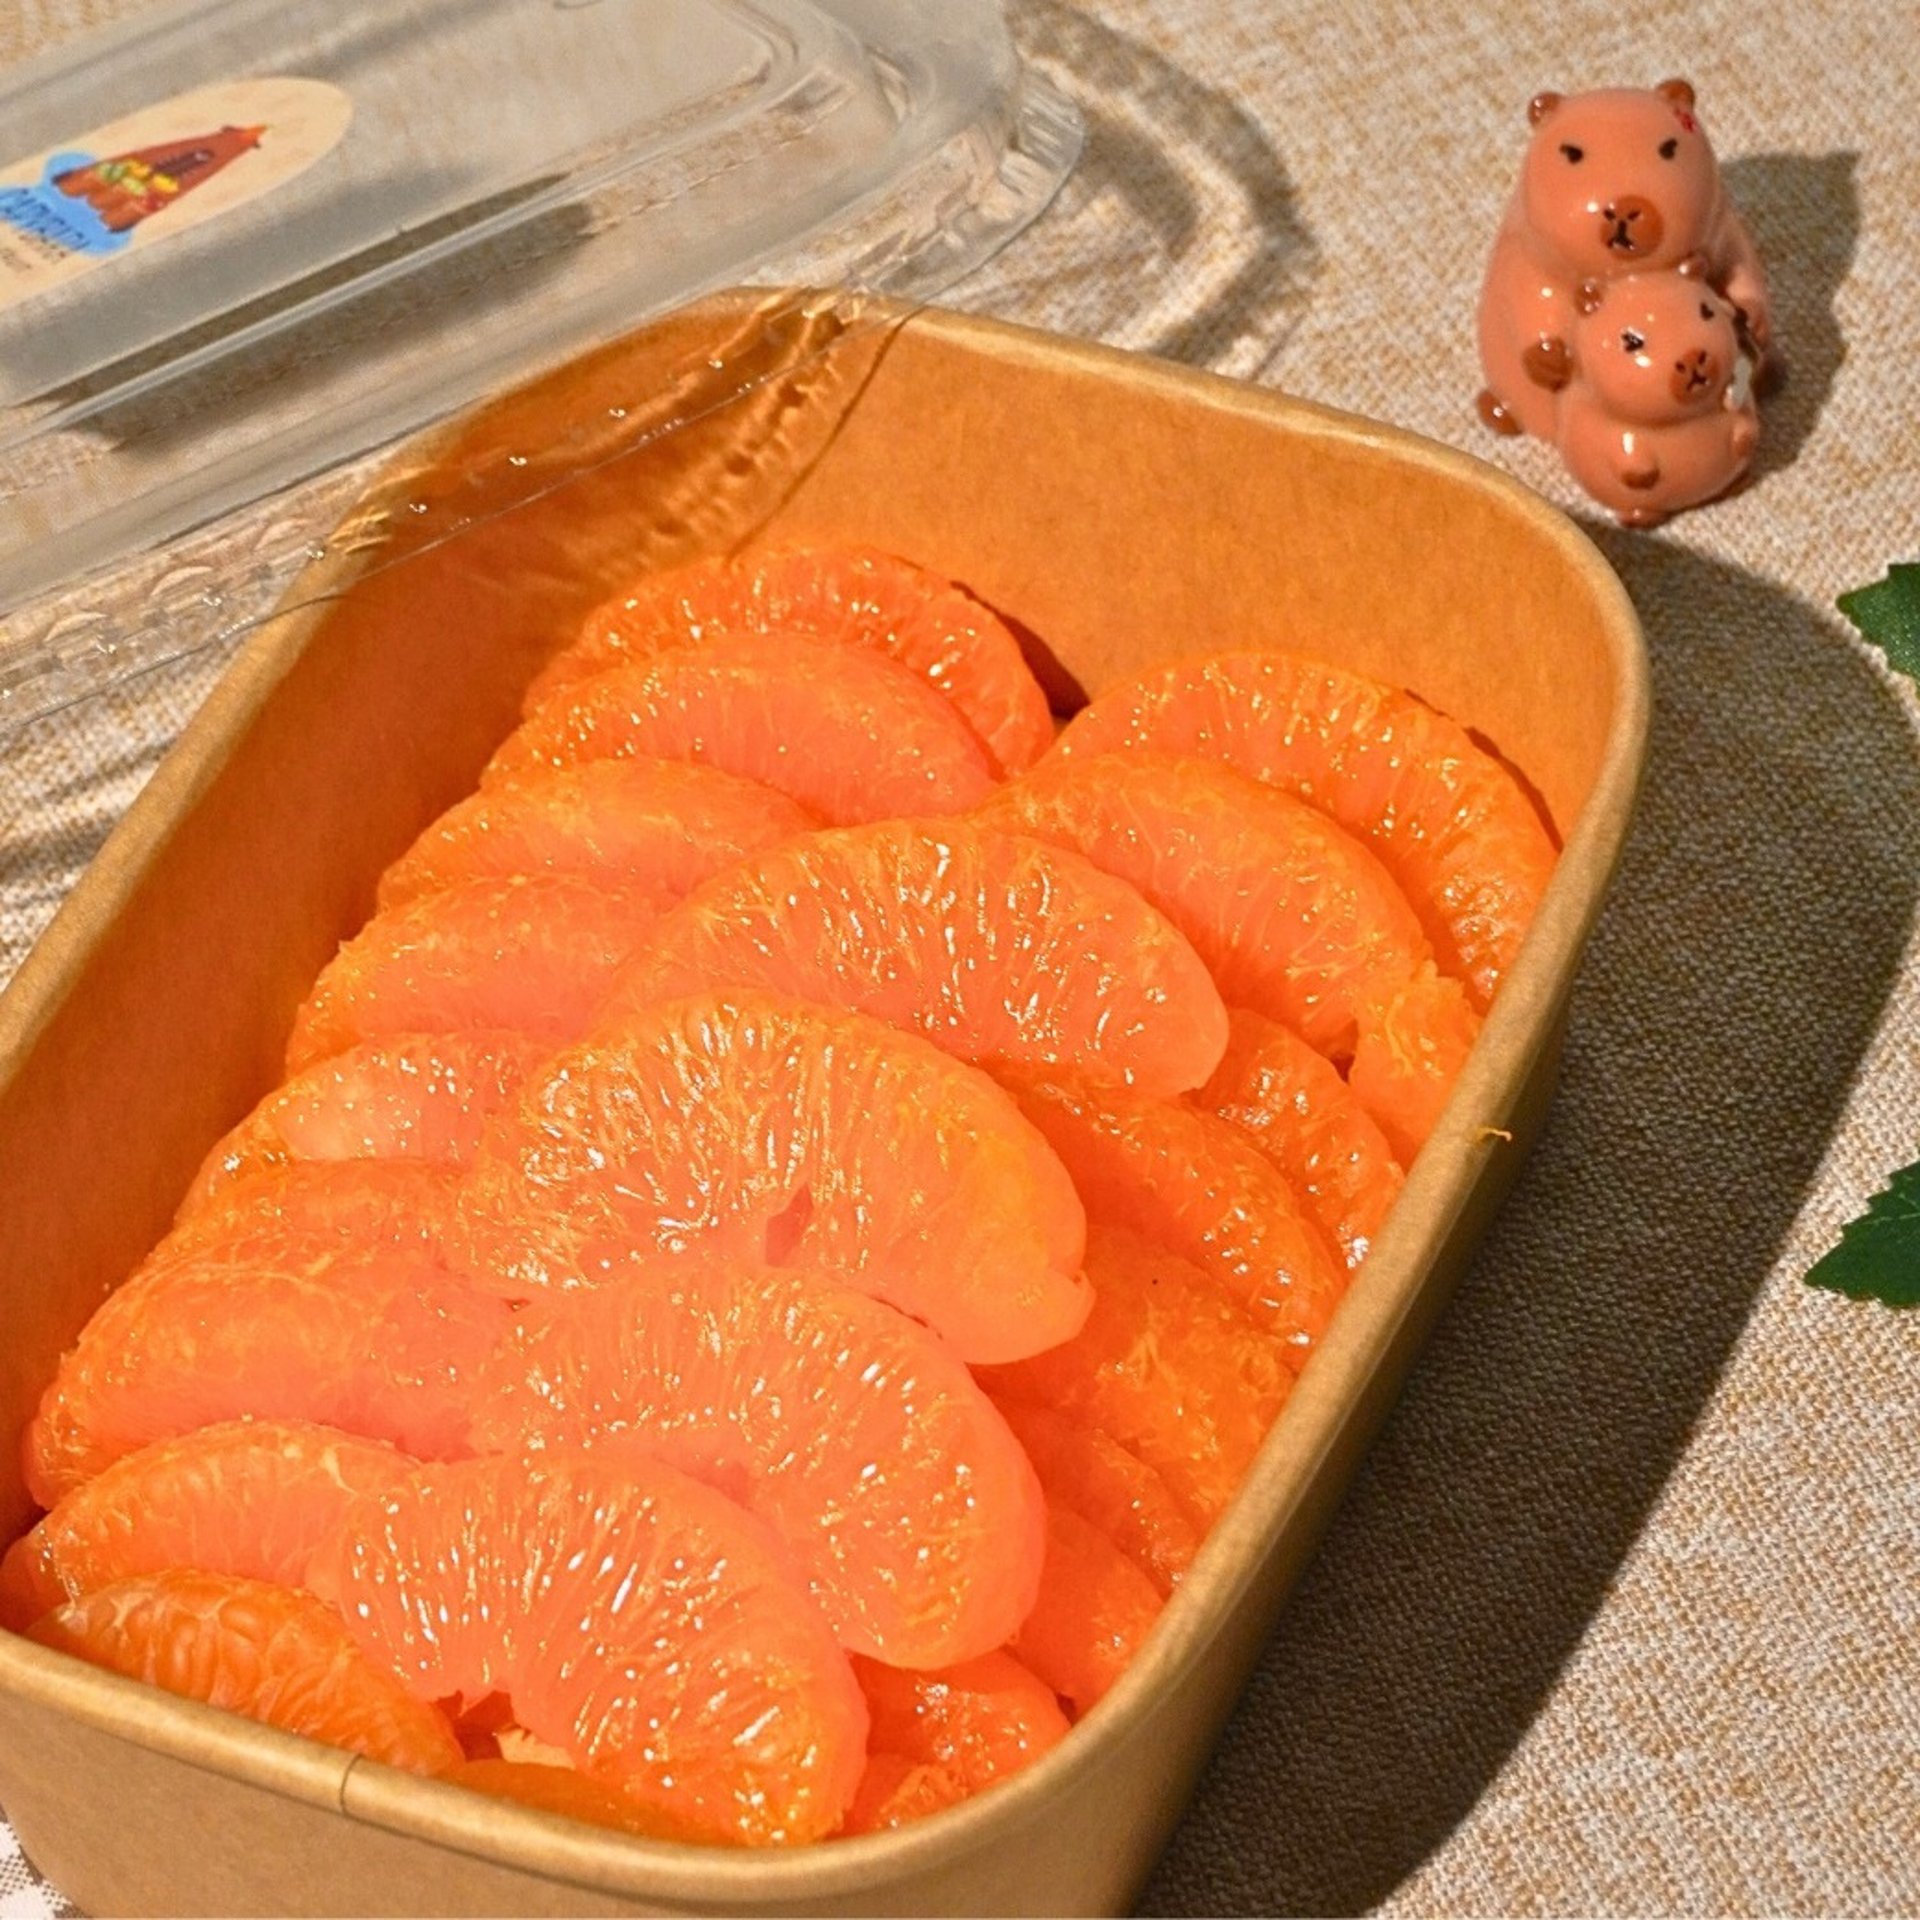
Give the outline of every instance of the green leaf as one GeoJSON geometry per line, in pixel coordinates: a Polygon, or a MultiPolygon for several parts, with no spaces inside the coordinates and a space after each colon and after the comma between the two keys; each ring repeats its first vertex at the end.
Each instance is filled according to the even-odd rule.
{"type": "Polygon", "coordinates": [[[1837,606],[1866,638],[1881,649],[1894,668],[1920,681],[1920,563],[1891,564],[1884,580],[1839,596],[1837,606]]]}
{"type": "Polygon", "coordinates": [[[1839,1243],[1808,1271],[1807,1283],[1860,1299],[1875,1299],[1896,1307],[1920,1306],[1920,1161],[1895,1173],[1886,1187],[1872,1198],[1864,1215],[1844,1226],[1839,1243]]]}

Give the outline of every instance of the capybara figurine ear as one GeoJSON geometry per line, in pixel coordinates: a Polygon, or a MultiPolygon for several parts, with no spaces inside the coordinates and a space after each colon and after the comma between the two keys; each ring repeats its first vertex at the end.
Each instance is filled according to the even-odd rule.
{"type": "Polygon", "coordinates": [[[1581,355],[1576,336],[1606,290],[1620,278],[1661,276],[1688,289],[1696,324],[1702,324],[1703,291],[1746,316],[1741,346],[1759,357],[1754,372],[1777,372],[1764,271],[1747,231],[1729,200],[1689,82],[1673,77],[1654,87],[1536,94],[1528,106],[1529,137],[1517,185],[1495,240],[1480,301],[1477,329],[1485,384],[1477,402],[1483,421],[1500,432],[1523,432],[1558,443],[1569,374],[1581,355]]]}

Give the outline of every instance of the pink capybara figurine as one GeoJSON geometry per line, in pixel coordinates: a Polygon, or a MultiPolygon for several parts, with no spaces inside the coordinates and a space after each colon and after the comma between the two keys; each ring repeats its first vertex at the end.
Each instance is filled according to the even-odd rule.
{"type": "Polygon", "coordinates": [[[1741,334],[1737,310],[1709,284],[1704,260],[1694,257],[1670,270],[1583,281],[1576,290],[1568,379],[1550,395],[1556,407],[1553,438],[1572,476],[1627,526],[1646,527],[1723,494],[1746,472],[1759,438],[1759,420],[1752,396],[1753,358],[1741,334]]]}
{"type": "Polygon", "coordinates": [[[1696,112],[1692,85],[1676,78],[1651,89],[1610,89],[1565,96],[1545,91],[1529,104],[1533,130],[1517,188],[1495,241],[1479,308],[1479,339],[1486,386],[1478,398],[1481,418],[1496,431],[1555,437],[1555,394],[1568,378],[1577,289],[1584,282],[1674,268],[1691,256],[1703,258],[1711,287],[1736,305],[1759,361],[1766,362],[1772,339],[1765,278],[1755,247],[1723,190],[1717,162],[1696,112]]]}

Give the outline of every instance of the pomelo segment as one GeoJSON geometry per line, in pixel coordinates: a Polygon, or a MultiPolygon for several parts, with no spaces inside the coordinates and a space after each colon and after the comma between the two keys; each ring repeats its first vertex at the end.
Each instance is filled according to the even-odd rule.
{"type": "Polygon", "coordinates": [[[668,1002],[607,1028],[554,1058],[489,1126],[464,1184],[457,1262],[479,1284],[518,1298],[545,1288],[594,1285],[677,1252],[824,1272],[931,1325],[967,1360],[1016,1359],[1072,1336],[1090,1303],[1080,1272],[1085,1216],[1064,1168],[1005,1093],[982,1073],[870,1018],[744,992],[668,1002]]]}
{"type": "Polygon", "coordinates": [[[1066,1065],[1093,1077],[1170,1093],[1201,1084],[1226,1044],[1226,1012],[1202,962],[1184,938],[1134,891],[1073,853],[965,821],[890,821],[816,835],[741,863],[695,892],[642,939],[609,995],[608,1016],[719,986],[766,990],[862,1012],[920,1034],[959,1059],[1066,1065]]]}
{"type": "Polygon", "coordinates": [[[194,1429],[241,1417],[313,1422],[393,1443],[422,1459],[454,1456],[467,1451],[471,1384],[478,1366],[512,1321],[505,1303],[472,1289],[423,1256],[380,1250],[345,1250],[336,1234],[285,1234],[277,1247],[263,1228],[238,1241],[199,1241],[152,1257],[95,1312],[43,1397],[22,1449],[28,1490],[46,1508],[129,1452],[194,1429]]]}
{"type": "Polygon", "coordinates": [[[886,1306],[808,1274],[680,1260],[650,1274],[546,1303],[490,1363],[476,1404],[475,1445],[500,1452],[594,1444],[641,1450],[725,1491],[770,1524],[806,1571],[814,1597],[844,1646],[905,1667],[935,1667],[990,1651],[1012,1634],[1035,1600],[1044,1545],[1044,1504],[1023,1450],[960,1361],[923,1327],[886,1306]]]}
{"type": "Polygon", "coordinates": [[[335,1616],[312,1596],[262,1582],[192,1569],[131,1576],[67,1604],[32,1627],[30,1637],[51,1648],[172,1692],[413,1772],[436,1774],[460,1763],[461,1752],[444,1717],[363,1657],[335,1616]]]}
{"type": "MultiPolygon", "coordinates": [[[[1011,1367],[985,1372],[990,1389],[1053,1409],[1066,1420],[1104,1432],[1159,1475],[1203,1535],[1229,1503],[1292,1388],[1292,1356],[1279,1340],[1255,1327],[1216,1279],[1133,1234],[1097,1227],[1089,1234],[1087,1272],[1096,1300],[1087,1325],[1074,1340],[1011,1367]]],[[[1048,1495],[1100,1523],[1066,1488],[1048,1495]]]]}
{"type": "Polygon", "coordinates": [[[641,579],[603,604],[584,623],[580,638],[549,663],[527,693],[529,713],[561,689],[603,672],[673,649],[759,635],[792,635],[876,653],[900,664],[944,696],[985,744],[998,767],[1016,770],[1032,763],[1053,741],[1052,716],[1014,636],[986,607],[949,581],[902,559],[868,548],[833,546],[775,550],[735,562],[713,561],[641,579]]]}
{"type": "Polygon", "coordinates": [[[365,1041],[407,1034],[505,1029],[559,1044],[583,1032],[628,951],[671,901],[643,893],[609,892],[586,878],[554,876],[466,883],[376,916],[328,962],[296,1017],[286,1056],[290,1074],[365,1041]]]}
{"type": "Polygon", "coordinates": [[[1072,849],[1137,890],[1189,939],[1226,1001],[1289,1022],[1329,1059],[1346,1061],[1374,1010],[1392,999],[1431,957],[1419,920],[1391,876],[1366,846],[1309,804],[1218,761],[1145,752],[1056,757],[995,793],[978,814],[1072,849]]]}
{"type": "Polygon", "coordinates": [[[1088,1711],[1111,1688],[1139,1649],[1158,1616],[1163,1601],[1147,1577],[1100,1532],[1071,1511],[1050,1504],[1047,1552],[1038,1602],[1008,1650],[1070,1705],[1076,1718],[1088,1711]]]}
{"type": "Polygon", "coordinates": [[[1229,1046],[1215,1074],[1190,1102],[1232,1124],[1268,1156],[1305,1200],[1321,1230],[1340,1246],[1351,1268],[1365,1259],[1405,1179],[1388,1140],[1340,1076],[1304,1040],[1281,1025],[1240,1009],[1232,1010],[1229,1046]]]}
{"type": "Polygon", "coordinates": [[[581,1770],[692,1833],[749,1844],[797,1843],[833,1832],[850,1804],[863,1764],[868,1712],[846,1660],[784,1551],[760,1523],[722,1495],[655,1461],[552,1453],[525,1460],[496,1455],[418,1471],[397,1489],[357,1504],[311,1570],[314,1589],[333,1603],[367,1657],[395,1672],[418,1698],[509,1693],[515,1721],[538,1739],[565,1750],[581,1770]]]}
{"type": "Polygon", "coordinates": [[[772,786],[828,824],[961,811],[983,799],[996,778],[985,749],[949,705],[906,670],[887,659],[782,635],[672,652],[589,680],[550,699],[505,742],[482,777],[483,785],[534,771],[633,756],[697,761],[772,786]]]}
{"type": "Polygon", "coordinates": [[[303,1161],[410,1160],[455,1168],[470,1159],[485,1119],[509,1099],[532,1068],[553,1051],[551,1044],[517,1032],[398,1035],[363,1043],[305,1068],[273,1091],[209,1152],[194,1180],[181,1212],[189,1216],[235,1186],[262,1173],[303,1161]]]}
{"type": "Polygon", "coordinates": [[[1067,1072],[1020,1072],[1004,1069],[999,1074],[1065,1165],[1093,1223],[1128,1229],[1178,1253],[1211,1275],[1259,1326],[1282,1342],[1295,1369],[1304,1364],[1345,1289],[1346,1265],[1305,1215],[1303,1203],[1271,1162],[1224,1121],[1182,1104],[1148,1099],[1123,1088],[1097,1087],[1067,1072]]]}
{"type": "Polygon", "coordinates": [[[296,1587],[303,1583],[310,1555],[354,1497],[393,1485],[417,1464],[391,1447],[314,1424],[239,1420],[201,1429],[128,1455],[70,1493],[0,1560],[0,1625],[21,1631],[55,1607],[130,1575],[190,1567],[296,1587]]]}
{"type": "Polygon", "coordinates": [[[1554,867],[1555,846],[1532,803],[1512,774],[1452,720],[1404,692],[1341,669],[1284,653],[1249,650],[1167,661],[1103,692],[1067,726],[1054,750],[1068,758],[1144,749],[1225,760],[1256,779],[1297,793],[1369,842],[1418,912],[1444,972],[1466,981],[1475,1008],[1483,1013],[1512,964],[1554,867]]]}
{"type": "Polygon", "coordinates": [[[383,913],[435,892],[480,880],[561,875],[590,878],[603,887],[663,898],[679,898],[732,862],[808,830],[819,823],[786,795],[715,767],[663,759],[605,760],[500,782],[462,801],[427,829],[381,879],[377,903],[383,913]]]}
{"type": "MultiPolygon", "coordinates": [[[[1204,1534],[1161,1474],[1107,1432],[1063,1417],[1059,1411],[1018,1397],[1025,1385],[1020,1369],[1077,1348],[1084,1334],[1030,1363],[980,1370],[980,1378],[1034,1467],[1048,1503],[1072,1511],[1107,1537],[1147,1576],[1161,1596],[1169,1595],[1189,1568],[1204,1534]]],[[[1166,1408],[1166,1420],[1177,1424],[1182,1411],[1177,1403],[1166,1408]]]]}

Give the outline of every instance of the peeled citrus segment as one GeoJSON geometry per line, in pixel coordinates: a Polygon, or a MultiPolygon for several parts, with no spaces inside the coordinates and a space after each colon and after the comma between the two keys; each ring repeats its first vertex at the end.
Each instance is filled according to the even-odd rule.
{"type": "MultiPolygon", "coordinates": [[[[1203,1533],[1160,1473],[1103,1430],[1063,1418],[1060,1412],[1018,1397],[1024,1383],[1019,1362],[1015,1367],[980,1370],[982,1381],[1033,1465],[1048,1503],[1074,1512],[1113,1542],[1148,1578],[1164,1597],[1182,1579],[1201,1543],[1203,1533]]],[[[1181,1409],[1174,1405],[1166,1416],[1177,1422],[1181,1409]]],[[[1055,1354],[1074,1348],[1083,1336],[1078,1336],[1055,1354]]]]}
{"type": "Polygon", "coordinates": [[[827,824],[964,810],[985,797],[995,778],[985,749],[949,705],[902,666],[853,650],[782,636],[741,640],[663,654],[559,692],[505,742],[482,777],[483,784],[545,768],[566,768],[595,760],[640,756],[693,761],[721,768],[779,790],[827,824]]]}
{"type": "Polygon", "coordinates": [[[1402,989],[1431,957],[1419,920],[1387,870],[1363,843],[1304,801],[1214,760],[1142,752],[1055,758],[993,794],[979,815],[1076,850],[1139,891],[1190,940],[1226,1000],[1289,1022],[1332,1060],[1350,1058],[1368,1012],[1402,989]]]}
{"type": "Polygon", "coordinates": [[[788,1558],[762,1524],[725,1497],[655,1460],[550,1453],[525,1460],[496,1455],[418,1471],[399,1487],[357,1504],[311,1569],[313,1589],[334,1604],[362,1649],[422,1698],[508,1692],[515,1722],[541,1741],[565,1750],[581,1770],[693,1833],[755,1845],[803,1841],[833,1832],[851,1800],[863,1763],[868,1714],[845,1657],[788,1558]]]}
{"type": "Polygon", "coordinates": [[[1144,748],[1224,760],[1256,779],[1297,793],[1370,843],[1417,911],[1443,970],[1467,982],[1476,1010],[1484,1011],[1511,965],[1554,867],[1554,844],[1529,798],[1510,772],[1453,721],[1407,693],[1344,670],[1284,653],[1247,650],[1167,661],[1101,693],[1064,731],[1055,750],[1071,758],[1144,748]]]}
{"type": "Polygon", "coordinates": [[[773,789],[714,767],[666,759],[619,759],[503,780],[462,801],[427,829],[381,879],[377,903],[383,913],[431,893],[480,880],[563,875],[591,878],[602,886],[667,898],[679,897],[733,861],[807,830],[818,823],[801,807],[773,789]]]}
{"type": "Polygon", "coordinates": [[[713,1844],[718,1837],[697,1824],[679,1821],[667,1809],[635,1799],[572,1768],[492,1758],[465,1761],[442,1776],[447,1783],[535,1809],[646,1838],[696,1844],[713,1844]]]}
{"type": "Polygon", "coordinates": [[[985,606],[937,574],[873,549],[832,546],[771,551],[736,562],[709,562],[640,580],[602,604],[585,622],[580,637],[547,665],[527,694],[527,712],[582,679],[674,649],[760,635],[792,635],[873,652],[898,663],[945,697],[987,747],[998,767],[1016,770],[1031,763],[1052,743],[1053,731],[1047,703],[1010,630],[985,606]]]}
{"type": "Polygon", "coordinates": [[[1404,1176],[1385,1134],[1360,1104],[1352,1089],[1305,1041],[1285,1027],[1244,1010],[1233,1009],[1228,1049],[1213,1077],[1191,1097],[1192,1104],[1229,1122],[1261,1149],[1305,1199],[1318,1225],[1343,1251],[1351,1268],[1365,1257],[1400,1191],[1404,1176]]]}
{"type": "Polygon", "coordinates": [[[1052,1689],[1005,1651],[996,1651],[952,1667],[913,1674],[860,1658],[853,1664],[870,1712],[869,1763],[843,1831],[862,1832],[905,1823],[978,1792],[1024,1769],[1063,1739],[1070,1728],[1052,1689]]]}
{"type": "Polygon", "coordinates": [[[209,1152],[190,1188],[182,1213],[191,1214],[240,1183],[269,1170],[304,1161],[409,1160],[456,1167],[470,1159],[484,1120],[513,1094],[532,1068],[552,1051],[551,1044],[515,1032],[398,1035],[361,1044],[305,1067],[271,1093],[209,1152]]]}
{"type": "Polygon", "coordinates": [[[392,1766],[431,1775],[458,1764],[462,1755],[445,1718],[364,1657],[332,1613],[309,1594],[230,1575],[179,1569],[124,1578],[61,1607],[29,1630],[31,1639],[101,1667],[392,1766]]]}
{"type": "Polygon", "coordinates": [[[586,878],[556,877],[469,882],[376,916],[326,966],[296,1017],[286,1056],[290,1074],[366,1040],[406,1034],[506,1029],[559,1044],[584,1030],[624,957],[670,901],[652,895],[607,891],[586,878]]]}
{"type": "Polygon", "coordinates": [[[1125,1089],[1095,1086],[1067,1072],[1021,1073],[1002,1068],[1001,1076],[1066,1167],[1093,1223],[1132,1230],[1191,1261],[1213,1277],[1261,1329],[1280,1339],[1297,1370],[1327,1324],[1346,1286],[1345,1264],[1307,1217],[1302,1202],[1272,1163],[1223,1120],[1183,1104],[1147,1098],[1125,1089]]]}
{"type": "Polygon", "coordinates": [[[1116,1682],[1156,1621],[1163,1602],[1150,1581],[1104,1535],[1073,1512],[1050,1504],[1047,1551],[1039,1599],[1008,1650],[1069,1704],[1076,1718],[1089,1710],[1116,1682]]]}
{"type": "Polygon", "coordinates": [[[313,1422],[392,1443],[423,1459],[466,1451],[472,1376],[512,1319],[504,1302],[473,1290],[426,1257],[393,1251],[344,1249],[337,1235],[286,1233],[276,1247],[263,1228],[238,1241],[197,1241],[152,1257],[95,1312],[48,1387],[25,1439],[27,1488],[44,1508],[134,1450],[193,1429],[241,1417],[313,1422]]]}
{"type": "Polygon", "coordinates": [[[1085,1217],[1064,1168],[1005,1093],[982,1073],[870,1018],[744,992],[662,1003],[556,1056],[488,1128],[464,1184],[458,1262],[479,1284],[518,1298],[543,1288],[590,1285],[679,1252],[825,1272],[933,1326],[966,1360],[1016,1359],[1072,1335],[1090,1304],[1079,1273],[1085,1217]]]}
{"type": "Polygon", "coordinates": [[[412,1251],[436,1259],[454,1212],[457,1170],[419,1161],[320,1161],[293,1161],[256,1172],[196,1204],[197,1191],[190,1191],[187,1207],[152,1257],[169,1257],[188,1248],[226,1242],[235,1253],[258,1241],[270,1259],[290,1234],[304,1241],[332,1242],[342,1250],[412,1251]]]}
{"type": "Polygon", "coordinates": [[[1025,1454],[962,1363],[919,1323],[816,1275],[676,1260],[654,1274],[554,1300],[494,1357],[476,1404],[475,1445],[495,1452],[614,1443],[637,1448],[725,1491],[769,1523],[806,1571],[814,1597],[844,1646],[908,1667],[938,1666],[988,1651],[1007,1639],[1034,1602],[1044,1546],[1044,1503],[1025,1454]]]}
{"type": "Polygon", "coordinates": [[[1131,889],[1070,852],[966,822],[891,821],[811,836],[740,864],[695,892],[642,939],[609,995],[607,1015],[720,986],[762,989],[865,1013],[921,1034],[950,1054],[978,1063],[1000,1058],[1071,1066],[1092,1076],[1172,1093],[1204,1081],[1225,1045],[1226,1012],[1204,966],[1183,937],[1131,889]]]}
{"type": "MultiPolygon", "coordinates": [[[[1228,1505],[1292,1388],[1294,1358],[1278,1339],[1252,1325],[1230,1295],[1208,1274],[1133,1234],[1096,1227],[1089,1235],[1087,1272],[1096,1300],[1087,1324],[1074,1340],[1009,1368],[989,1370],[988,1382],[996,1393],[1011,1393],[1110,1436],[1159,1475],[1203,1533],[1228,1505]]],[[[1067,1487],[1048,1496],[1100,1524],[1067,1487]]]]}
{"type": "Polygon", "coordinates": [[[1362,1033],[1348,1075],[1352,1093],[1384,1133],[1393,1152],[1403,1163],[1410,1163],[1435,1127],[1478,1035],[1479,1023],[1459,982],[1428,972],[1377,1012],[1374,1020],[1362,1033]]]}
{"type": "Polygon", "coordinates": [[[312,1424],[240,1421],[204,1428],[130,1454],[71,1492],[0,1560],[0,1625],[20,1631],[54,1607],[129,1575],[187,1567],[297,1586],[303,1584],[308,1558],[353,1497],[396,1483],[416,1462],[388,1446],[312,1424]]]}
{"type": "Polygon", "coordinates": [[[854,1799],[839,1832],[850,1837],[910,1824],[967,1799],[971,1792],[955,1770],[932,1763],[918,1762],[900,1754],[883,1751],[871,1754],[854,1799]]]}

